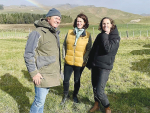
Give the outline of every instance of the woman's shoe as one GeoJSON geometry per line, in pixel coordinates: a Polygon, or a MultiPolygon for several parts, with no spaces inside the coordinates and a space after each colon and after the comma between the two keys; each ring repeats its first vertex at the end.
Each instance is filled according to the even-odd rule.
{"type": "Polygon", "coordinates": [[[75,103],[79,103],[77,96],[73,96],[73,100],[75,103]]]}
{"type": "Polygon", "coordinates": [[[71,97],[67,94],[64,94],[64,95],[60,104],[61,105],[65,104],[65,103],[67,100],[68,99],[71,97]]]}
{"type": "Polygon", "coordinates": [[[91,108],[89,112],[91,113],[96,111],[100,110],[100,109],[98,101],[95,101],[95,103],[93,107],[91,108]]]}
{"type": "Polygon", "coordinates": [[[110,107],[106,107],[108,108],[105,108],[105,113],[111,113],[111,111],[110,107]]]}

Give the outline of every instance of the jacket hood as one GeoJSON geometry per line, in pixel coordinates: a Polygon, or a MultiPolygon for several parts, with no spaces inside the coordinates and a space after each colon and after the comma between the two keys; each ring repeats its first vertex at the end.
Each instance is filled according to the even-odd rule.
{"type": "Polygon", "coordinates": [[[36,28],[39,27],[43,27],[48,29],[53,32],[57,32],[57,29],[56,29],[49,24],[46,20],[41,18],[40,20],[36,20],[34,23],[34,24],[36,28]]]}
{"type": "Polygon", "coordinates": [[[110,35],[119,35],[118,30],[116,25],[114,30],[110,32],[110,35]]]}

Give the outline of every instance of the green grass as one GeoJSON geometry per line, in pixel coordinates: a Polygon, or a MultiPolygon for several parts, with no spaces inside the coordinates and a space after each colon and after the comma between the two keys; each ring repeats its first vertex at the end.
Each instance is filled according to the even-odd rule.
{"type": "MultiPolygon", "coordinates": [[[[114,67],[110,74],[109,79],[106,86],[105,91],[108,96],[111,105],[112,113],[150,113],[150,39],[122,39],[120,43],[120,47],[114,64],[114,67]]],[[[0,76],[0,113],[28,113],[31,105],[34,99],[34,86],[26,68],[23,57],[26,41],[26,39],[0,39],[0,70],[1,71],[0,76]]],[[[94,102],[91,81],[91,77],[90,72],[86,67],[81,77],[81,86],[78,97],[81,103],[77,104],[73,104],[72,98],[73,86],[73,76],[71,76],[70,85],[70,91],[71,99],[63,106],[59,105],[61,101],[63,92],[62,83],[61,79],[61,86],[51,88],[46,100],[45,104],[44,113],[85,113],[92,107],[94,102]]],[[[101,104],[101,109],[100,113],[104,113],[104,109],[101,104]]],[[[63,41],[61,39],[61,47],[63,41]]]]}

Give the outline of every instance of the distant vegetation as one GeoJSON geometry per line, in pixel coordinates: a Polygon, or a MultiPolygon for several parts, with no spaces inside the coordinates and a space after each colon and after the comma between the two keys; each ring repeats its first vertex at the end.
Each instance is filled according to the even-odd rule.
{"type": "Polygon", "coordinates": [[[61,23],[71,23],[73,21],[72,17],[64,15],[62,15],[61,19],[61,23]]]}
{"type": "MultiPolygon", "coordinates": [[[[143,15],[134,14],[130,13],[115,9],[111,9],[103,7],[87,6],[75,6],[68,4],[64,5],[52,6],[44,6],[44,8],[42,9],[35,6],[22,6],[24,5],[18,6],[4,6],[4,10],[0,10],[0,14],[5,14],[20,13],[24,13],[41,14],[45,14],[47,13],[49,9],[53,8],[53,7],[57,9],[61,12],[62,15],[65,15],[70,17],[74,20],[79,13],[83,13],[86,14],[89,20],[90,25],[98,25],[99,23],[102,18],[107,16],[110,17],[115,20],[115,23],[120,24],[124,24],[128,23],[132,20],[135,20],[140,19],[140,22],[137,23],[150,23],[150,15],[149,17],[141,16],[143,15]],[[146,22],[145,19],[145,18],[147,18],[146,22]]],[[[70,23],[70,20],[65,20],[65,22],[62,20],[63,23],[70,23]]]]}
{"type": "Polygon", "coordinates": [[[4,9],[3,5],[0,4],[0,10],[3,10],[4,9]]]}
{"type": "MultiPolygon", "coordinates": [[[[6,14],[0,14],[0,24],[30,24],[35,22],[33,21],[40,19],[40,18],[44,18],[47,16],[44,14],[38,14],[24,13],[14,13],[8,14],[10,13],[6,14]]],[[[72,18],[69,16],[62,15],[61,23],[71,23],[72,22],[72,18]]]]}

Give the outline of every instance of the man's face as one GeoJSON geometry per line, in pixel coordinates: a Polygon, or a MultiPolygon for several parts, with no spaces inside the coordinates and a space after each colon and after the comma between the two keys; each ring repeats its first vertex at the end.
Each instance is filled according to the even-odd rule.
{"type": "Polygon", "coordinates": [[[48,21],[48,22],[52,27],[57,28],[59,25],[61,21],[61,18],[58,16],[52,16],[48,21]]]}

